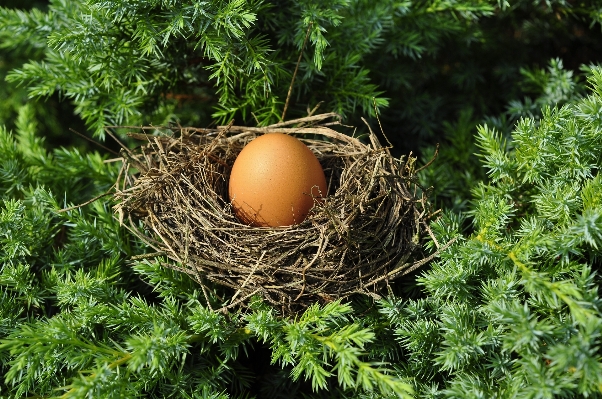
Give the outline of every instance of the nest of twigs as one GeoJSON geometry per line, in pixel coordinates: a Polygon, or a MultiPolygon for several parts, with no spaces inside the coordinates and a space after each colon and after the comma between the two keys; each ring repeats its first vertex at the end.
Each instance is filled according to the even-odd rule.
{"type": "Polygon", "coordinates": [[[356,294],[365,294],[377,297],[394,280],[427,263],[420,251],[420,242],[426,230],[430,213],[424,192],[417,184],[414,157],[395,159],[371,131],[367,143],[331,129],[336,122],[321,123],[335,114],[324,114],[261,128],[227,126],[214,129],[144,127],[128,134],[145,142],[135,150],[122,150],[124,167],[117,184],[116,209],[122,221],[146,243],[176,262],[164,265],[188,274],[206,290],[208,281],[229,288],[223,300],[224,309],[239,305],[244,306],[257,294],[286,314],[294,313],[317,301],[326,302],[356,294]],[[237,220],[228,199],[228,183],[231,166],[244,146],[259,135],[278,132],[294,135],[312,150],[322,165],[329,185],[327,197],[315,205],[304,222],[290,227],[250,227],[237,220]]]}

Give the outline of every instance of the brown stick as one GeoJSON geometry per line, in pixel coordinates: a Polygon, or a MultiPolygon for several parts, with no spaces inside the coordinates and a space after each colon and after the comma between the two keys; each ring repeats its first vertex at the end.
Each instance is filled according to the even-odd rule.
{"type": "Polygon", "coordinates": [[[132,157],[134,157],[134,155],[127,146],[126,146],[110,131],[108,127],[105,127],[105,129],[106,133],[110,135],[120,146],[122,148],[132,157]]]}
{"type": "Polygon", "coordinates": [[[437,143],[436,146],[435,152],[433,155],[432,159],[426,164],[419,168],[415,170],[415,173],[417,173],[424,169],[428,167],[434,162],[438,155],[439,147],[439,143],[437,143]]]}
{"type": "Polygon", "coordinates": [[[115,155],[118,155],[119,157],[119,153],[110,149],[109,148],[90,138],[81,133],[80,133],[75,130],[71,128],[69,128],[70,131],[74,133],[100,147],[110,152],[115,155]]]}
{"type": "Polygon", "coordinates": [[[289,102],[291,96],[294,83],[303,54],[310,32],[313,22],[311,22],[308,27],[300,53],[292,78],[289,88],[285,104],[281,118],[282,121],[284,121],[289,102]]]}
{"type": "MultiPolygon", "coordinates": [[[[313,114],[309,116],[297,119],[286,121],[281,122],[274,124],[265,126],[269,128],[274,128],[286,126],[298,123],[302,123],[317,122],[326,119],[331,118],[335,118],[339,120],[342,118],[338,113],[330,112],[332,113],[326,113],[313,116],[313,114]]],[[[321,126],[325,126],[322,123],[321,126]]]]}
{"type": "Polygon", "coordinates": [[[68,211],[82,207],[91,203],[105,196],[113,194],[109,191],[105,193],[95,197],[81,204],[77,205],[67,208],[62,209],[57,211],[57,213],[60,213],[68,211]]]}

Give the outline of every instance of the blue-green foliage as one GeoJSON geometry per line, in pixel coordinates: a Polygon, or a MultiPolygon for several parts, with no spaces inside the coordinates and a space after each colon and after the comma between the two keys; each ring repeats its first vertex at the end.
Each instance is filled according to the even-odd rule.
{"type": "MultiPolygon", "coordinates": [[[[129,2],[125,1],[95,2],[68,2],[52,0],[47,13],[0,9],[0,23],[6,28],[3,38],[7,46],[17,47],[29,42],[46,48],[44,60],[31,61],[7,76],[10,81],[28,82],[30,96],[45,97],[58,91],[76,104],[76,110],[97,135],[104,135],[103,126],[140,121],[142,111],[157,108],[147,104],[150,99],[165,103],[165,97],[177,84],[197,86],[210,80],[216,83],[218,95],[223,103],[236,102],[232,97],[241,83],[251,106],[258,106],[258,101],[266,98],[272,83],[281,70],[268,57],[269,52],[264,38],[250,31],[260,3],[243,1],[224,2],[220,1],[186,3],[178,1],[129,2]]],[[[206,96],[202,90],[196,94],[206,96]]]]}
{"type": "MultiPolygon", "coordinates": [[[[423,149],[422,159],[425,164],[436,157],[431,167],[422,170],[419,176],[422,184],[426,187],[432,187],[431,195],[434,202],[439,206],[459,212],[467,210],[471,189],[479,182],[487,179],[486,169],[489,169],[489,177],[496,179],[511,172],[517,166],[508,160],[508,151],[514,146],[514,141],[509,137],[517,122],[522,118],[537,126],[547,106],[559,106],[581,100],[586,88],[581,76],[575,74],[570,70],[565,69],[560,59],[553,59],[549,61],[547,69],[534,68],[521,70],[522,78],[518,84],[526,95],[522,100],[512,100],[506,106],[506,111],[498,116],[489,116],[485,118],[486,125],[481,130],[491,131],[481,138],[481,144],[476,144],[475,131],[481,122],[476,116],[474,109],[469,107],[462,110],[454,123],[444,122],[442,140],[439,150],[435,156],[435,146],[423,149]],[[488,145],[490,150],[486,159],[479,155],[479,146],[488,145]]],[[[581,67],[582,71],[589,73],[592,67],[581,67]]]]}
{"type": "MultiPolygon", "coordinates": [[[[597,0],[584,0],[579,2],[518,0],[511,3],[498,0],[378,0],[272,0],[150,1],[90,0],[78,2],[51,0],[40,9],[26,11],[10,8],[12,0],[0,10],[0,57],[10,62],[0,64],[0,75],[8,74],[9,85],[0,89],[9,106],[0,108],[0,120],[8,120],[27,92],[32,98],[68,99],[93,133],[102,138],[105,125],[178,123],[199,126],[236,120],[236,124],[265,124],[281,120],[294,71],[301,60],[285,117],[303,116],[320,103],[320,110],[337,112],[360,126],[360,116],[373,116],[377,108],[390,140],[405,152],[436,142],[443,132],[453,130],[459,115],[464,119],[470,111],[476,124],[486,115],[497,115],[511,101],[512,115],[536,115],[544,102],[525,97],[546,87],[545,101],[564,101],[572,88],[570,72],[547,73],[541,68],[548,59],[562,54],[571,69],[590,62],[602,51],[599,28],[600,8],[597,0]],[[520,85],[521,75],[531,83],[520,85]]],[[[57,120],[68,118],[38,107],[39,116],[55,129],[57,120]]],[[[25,0],[12,6],[25,7],[34,0],[25,0]]]]}

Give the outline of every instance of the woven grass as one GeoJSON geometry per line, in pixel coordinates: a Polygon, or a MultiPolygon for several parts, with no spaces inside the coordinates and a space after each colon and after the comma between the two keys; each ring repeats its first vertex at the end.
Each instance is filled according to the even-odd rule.
{"type": "Polygon", "coordinates": [[[140,128],[129,135],[144,142],[135,150],[122,151],[124,166],[118,182],[115,209],[123,223],[149,245],[172,260],[167,266],[188,274],[205,289],[209,281],[227,288],[222,309],[245,305],[257,294],[285,314],[295,313],[317,301],[326,302],[356,294],[365,294],[378,298],[392,281],[416,269],[427,261],[420,252],[420,242],[427,230],[430,211],[428,203],[416,180],[414,157],[394,158],[371,131],[365,142],[333,130],[333,114],[324,114],[261,128],[229,126],[212,129],[182,128],[140,128]],[[258,135],[279,132],[294,135],[312,150],[322,165],[328,182],[328,196],[316,205],[303,223],[289,227],[249,227],[237,219],[228,200],[228,184],[230,169],[241,149],[258,135]]]}

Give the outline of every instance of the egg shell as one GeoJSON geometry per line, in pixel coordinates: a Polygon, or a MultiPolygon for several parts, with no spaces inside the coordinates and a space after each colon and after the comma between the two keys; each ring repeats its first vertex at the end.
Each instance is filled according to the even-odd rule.
{"type": "Polygon", "coordinates": [[[310,210],[314,205],[314,198],[318,199],[326,196],[327,188],[324,172],[317,158],[306,145],[294,137],[280,133],[267,133],[253,140],[243,148],[233,164],[229,181],[229,196],[234,212],[241,222],[254,226],[270,227],[295,225],[305,220],[310,210]]]}

